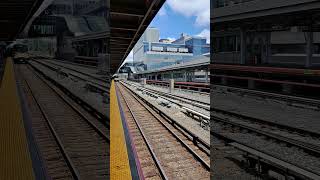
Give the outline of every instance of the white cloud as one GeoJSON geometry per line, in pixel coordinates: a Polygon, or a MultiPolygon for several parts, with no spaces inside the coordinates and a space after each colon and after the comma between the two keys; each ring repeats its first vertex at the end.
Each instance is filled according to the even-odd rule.
{"type": "Polygon", "coordinates": [[[206,27],[210,26],[210,9],[209,9],[207,10],[206,10],[202,12],[199,14],[198,15],[196,19],[196,24],[200,26],[206,27]]]}
{"type": "Polygon", "coordinates": [[[196,18],[195,25],[203,27],[208,27],[210,24],[210,0],[167,0],[167,2],[170,8],[174,11],[183,15],[187,17],[195,16],[196,18]]]}
{"type": "Polygon", "coordinates": [[[162,6],[162,7],[159,11],[159,13],[158,11],[159,16],[166,16],[167,14],[166,6],[162,6]]]}
{"type": "Polygon", "coordinates": [[[207,43],[210,43],[210,30],[206,29],[202,30],[197,36],[204,37],[206,37],[207,41],[207,43]]]}
{"type": "Polygon", "coordinates": [[[133,60],[133,52],[131,49],[131,51],[123,63],[123,64],[127,62],[132,62],[133,60]]]}
{"type": "Polygon", "coordinates": [[[177,39],[175,38],[169,37],[165,39],[169,39],[171,41],[175,41],[177,39]]]}

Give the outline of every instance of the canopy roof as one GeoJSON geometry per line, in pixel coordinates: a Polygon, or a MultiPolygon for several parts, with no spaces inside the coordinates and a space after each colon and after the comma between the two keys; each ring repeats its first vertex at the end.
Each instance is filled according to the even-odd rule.
{"type": "Polygon", "coordinates": [[[42,4],[43,0],[1,0],[0,3],[0,41],[7,41],[14,40],[16,37],[23,29],[32,16],[37,10],[40,6],[42,4]]]}
{"type": "Polygon", "coordinates": [[[115,73],[126,58],[129,54],[135,44],[139,39],[154,17],[160,9],[165,1],[166,0],[110,0],[110,25],[111,30],[110,43],[111,65],[111,73],[115,73]]]}

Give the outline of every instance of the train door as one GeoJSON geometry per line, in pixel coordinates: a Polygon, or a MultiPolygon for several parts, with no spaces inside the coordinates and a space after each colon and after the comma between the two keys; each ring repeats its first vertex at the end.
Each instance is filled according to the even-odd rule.
{"type": "Polygon", "coordinates": [[[186,72],[186,81],[188,82],[192,82],[193,80],[192,75],[193,77],[193,72],[186,72]]]}

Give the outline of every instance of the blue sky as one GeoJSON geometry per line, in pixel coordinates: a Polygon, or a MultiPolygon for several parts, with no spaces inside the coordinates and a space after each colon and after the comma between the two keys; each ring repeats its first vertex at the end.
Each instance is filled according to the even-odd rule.
{"type": "Polygon", "coordinates": [[[181,33],[185,33],[191,35],[197,35],[208,36],[209,28],[210,24],[209,15],[209,4],[206,8],[206,4],[211,0],[167,0],[167,1],[160,10],[149,26],[156,27],[160,30],[160,37],[163,38],[175,38],[175,39],[179,37],[181,33]],[[185,6],[181,6],[182,2],[187,4],[185,6]],[[197,3],[201,3],[197,6],[191,6],[197,3]]]}
{"type": "MultiPolygon", "coordinates": [[[[194,36],[201,36],[206,37],[209,43],[210,37],[210,0],[167,0],[162,7],[158,13],[148,27],[155,27],[159,29],[160,34],[160,38],[164,38],[175,39],[179,38],[180,34],[183,33],[194,36]]],[[[132,51],[127,58],[126,61],[132,60],[132,51]]]]}

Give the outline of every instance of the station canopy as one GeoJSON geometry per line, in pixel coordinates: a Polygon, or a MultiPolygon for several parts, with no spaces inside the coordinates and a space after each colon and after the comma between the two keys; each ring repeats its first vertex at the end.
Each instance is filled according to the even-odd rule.
{"type": "Polygon", "coordinates": [[[132,49],[143,33],[162,6],[165,0],[110,0],[110,22],[111,32],[110,43],[111,65],[111,73],[115,73],[126,58],[129,54],[132,49]]]}
{"type": "Polygon", "coordinates": [[[55,15],[57,18],[64,21],[69,31],[73,33],[76,36],[80,36],[85,35],[102,32],[106,32],[108,28],[108,25],[104,17],[92,16],[80,16],[60,15],[55,15]]]}
{"type": "Polygon", "coordinates": [[[41,4],[42,4],[43,0],[1,0],[0,3],[0,41],[10,41],[15,39],[16,37],[23,29],[32,16],[37,10],[41,4]]]}

